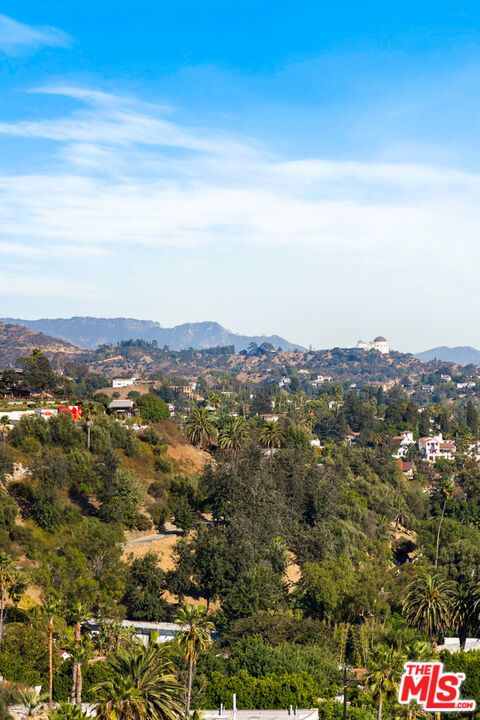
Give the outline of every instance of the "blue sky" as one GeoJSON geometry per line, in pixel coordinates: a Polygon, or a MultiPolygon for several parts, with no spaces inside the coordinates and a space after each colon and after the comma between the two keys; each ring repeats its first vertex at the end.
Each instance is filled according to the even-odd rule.
{"type": "Polygon", "coordinates": [[[417,350],[439,344],[480,344],[477,317],[480,301],[474,269],[480,259],[480,93],[480,6],[473,2],[296,2],[277,0],[155,2],[151,0],[62,3],[57,0],[5,0],[0,7],[0,316],[124,315],[159,320],[164,326],[210,318],[242,333],[280,333],[294,341],[319,347],[355,344],[358,338],[383,334],[400,350],[417,350]]]}

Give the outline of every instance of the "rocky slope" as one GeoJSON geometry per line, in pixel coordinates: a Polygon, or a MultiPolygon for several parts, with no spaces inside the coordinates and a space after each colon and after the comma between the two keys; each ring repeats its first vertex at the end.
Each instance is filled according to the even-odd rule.
{"type": "Polygon", "coordinates": [[[32,349],[37,348],[41,349],[50,359],[55,360],[64,361],[67,359],[73,359],[81,354],[81,350],[72,344],[49,336],[15,324],[0,322],[0,368],[14,366],[18,357],[29,353],[32,349]]]}

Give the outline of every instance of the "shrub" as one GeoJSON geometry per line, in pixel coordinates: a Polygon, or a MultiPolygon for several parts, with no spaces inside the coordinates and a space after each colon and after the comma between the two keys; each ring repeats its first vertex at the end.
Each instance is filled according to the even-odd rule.
{"type": "Polygon", "coordinates": [[[242,669],[238,674],[228,677],[214,671],[208,681],[203,702],[203,707],[218,707],[221,702],[228,707],[234,692],[237,696],[237,708],[242,709],[268,709],[285,708],[291,705],[299,707],[312,707],[316,698],[315,684],[311,676],[304,673],[299,673],[279,675],[267,675],[263,677],[255,678],[242,669]]]}

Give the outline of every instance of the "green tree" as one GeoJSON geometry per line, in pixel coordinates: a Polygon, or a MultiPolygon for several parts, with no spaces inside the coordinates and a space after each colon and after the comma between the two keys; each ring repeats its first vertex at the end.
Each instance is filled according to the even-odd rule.
{"type": "Polygon", "coordinates": [[[385,700],[394,697],[398,688],[398,684],[403,671],[403,667],[405,659],[403,655],[392,648],[379,647],[373,656],[371,665],[365,679],[372,695],[378,702],[377,720],[382,720],[383,707],[385,700]]]}
{"type": "Polygon", "coordinates": [[[236,453],[245,443],[249,434],[249,429],[248,424],[244,417],[240,416],[239,417],[229,418],[227,422],[223,425],[219,433],[218,442],[220,449],[236,453]]]}
{"type": "Polygon", "coordinates": [[[0,554],[0,646],[2,642],[4,634],[5,612],[6,603],[9,589],[16,579],[16,572],[14,562],[12,557],[3,551],[0,554]]]}
{"type": "Polygon", "coordinates": [[[195,407],[191,412],[185,421],[184,430],[189,442],[200,447],[205,447],[213,442],[217,437],[216,417],[213,411],[206,407],[195,407]]]}
{"type": "Polygon", "coordinates": [[[149,552],[142,558],[136,558],[130,565],[126,581],[125,595],[122,602],[126,606],[129,618],[143,620],[147,619],[158,622],[166,619],[167,605],[164,595],[165,585],[164,573],[159,566],[159,558],[155,553],[149,552]]]}
{"type": "Polygon", "coordinates": [[[451,620],[451,606],[453,590],[451,582],[436,574],[425,573],[416,578],[408,587],[403,606],[405,616],[408,622],[418,630],[426,632],[433,647],[436,648],[437,636],[448,627],[451,620]]]}
{"type": "Polygon", "coordinates": [[[480,614],[480,584],[476,581],[472,581],[468,583],[457,583],[453,591],[451,602],[451,619],[452,625],[458,633],[461,651],[464,651],[467,637],[470,630],[477,630],[480,614]]]}
{"type": "Polygon", "coordinates": [[[109,657],[107,662],[108,670],[108,679],[99,683],[92,689],[92,693],[98,703],[98,717],[103,720],[177,720],[182,711],[181,706],[182,686],[178,683],[173,666],[167,655],[168,649],[151,643],[148,648],[138,647],[133,651],[119,650],[109,657]]]}
{"type": "Polygon", "coordinates": [[[264,447],[271,449],[277,447],[277,448],[281,446],[283,439],[283,432],[281,427],[277,421],[267,421],[260,431],[259,436],[260,441],[264,447]]]}
{"type": "Polygon", "coordinates": [[[188,666],[186,699],[185,702],[185,717],[187,720],[190,716],[191,695],[193,679],[196,665],[199,655],[207,649],[211,642],[211,633],[214,629],[214,625],[209,619],[204,607],[202,606],[195,607],[188,604],[179,609],[174,622],[186,627],[176,635],[176,641],[188,666]]]}
{"type": "Polygon", "coordinates": [[[155,423],[169,418],[170,414],[168,407],[164,400],[160,397],[152,393],[147,393],[136,399],[135,403],[140,412],[142,419],[146,422],[155,423]]]}
{"type": "Polygon", "coordinates": [[[119,468],[113,476],[110,481],[104,484],[98,495],[101,502],[99,513],[101,518],[106,522],[115,522],[120,523],[128,528],[134,528],[143,494],[140,484],[128,471],[119,468]]]}

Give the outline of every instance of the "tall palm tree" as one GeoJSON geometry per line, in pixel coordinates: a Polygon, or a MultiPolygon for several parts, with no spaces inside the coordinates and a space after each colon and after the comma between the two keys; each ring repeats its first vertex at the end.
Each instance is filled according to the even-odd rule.
{"type": "Polygon", "coordinates": [[[193,444],[202,447],[212,443],[215,439],[217,434],[216,421],[216,417],[213,411],[206,407],[200,407],[196,406],[191,412],[187,418],[184,425],[185,433],[189,441],[193,444]]]}
{"type": "Polygon", "coordinates": [[[437,638],[438,634],[447,628],[451,620],[451,607],[453,588],[451,583],[440,576],[436,574],[425,573],[416,578],[408,587],[403,607],[406,620],[414,627],[421,631],[426,632],[432,645],[436,650],[437,638]]]}
{"type": "Polygon", "coordinates": [[[60,602],[56,597],[50,596],[52,597],[47,597],[43,605],[43,611],[48,620],[48,643],[49,665],[49,706],[51,709],[53,702],[53,660],[54,638],[54,617],[58,614],[60,606],[60,602]]]}
{"type": "Polygon", "coordinates": [[[281,427],[277,421],[267,421],[260,431],[259,436],[260,442],[268,449],[276,448],[280,447],[283,440],[283,432],[281,427]]]}
{"type": "Polygon", "coordinates": [[[110,656],[107,662],[108,668],[108,679],[93,687],[92,692],[98,704],[97,715],[101,720],[177,720],[182,712],[181,700],[183,689],[175,675],[173,665],[167,654],[169,649],[164,646],[151,644],[146,648],[139,646],[133,650],[120,649],[110,656]]]}
{"type": "Polygon", "coordinates": [[[85,642],[79,644],[75,643],[67,649],[73,662],[72,677],[72,681],[70,699],[71,704],[81,705],[82,701],[83,679],[82,664],[88,660],[89,654],[89,649],[85,642]]]}
{"type": "Polygon", "coordinates": [[[230,418],[221,429],[219,433],[218,442],[220,449],[230,451],[234,453],[241,449],[249,435],[249,427],[247,422],[243,416],[237,416],[239,417],[230,418]]]}
{"type": "Polygon", "coordinates": [[[16,572],[12,556],[2,551],[0,554],[0,645],[2,641],[4,633],[5,609],[5,605],[9,589],[16,579],[16,572]]]}
{"type": "Polygon", "coordinates": [[[480,615],[480,583],[473,581],[469,583],[458,583],[453,592],[451,604],[451,617],[452,625],[458,633],[460,644],[460,649],[464,651],[469,630],[474,628],[478,623],[480,615]]]}
{"type": "Polygon", "coordinates": [[[440,544],[441,531],[443,523],[448,500],[452,497],[454,490],[454,483],[451,477],[442,479],[441,492],[443,499],[442,509],[437,530],[435,556],[435,568],[438,568],[438,563],[440,544]]]}
{"type": "Polygon", "coordinates": [[[77,600],[67,611],[67,616],[69,621],[74,623],[74,641],[70,651],[73,660],[72,675],[71,702],[81,704],[82,687],[83,683],[82,672],[82,663],[88,658],[88,651],[86,645],[82,644],[81,629],[82,622],[87,618],[89,613],[87,606],[77,600]]]}
{"type": "Polygon", "coordinates": [[[378,701],[377,720],[382,720],[383,707],[385,700],[394,696],[397,690],[398,686],[403,670],[405,658],[402,653],[394,649],[380,646],[372,658],[371,667],[365,679],[372,695],[378,701]]]}
{"type": "Polygon", "coordinates": [[[213,624],[209,619],[204,606],[194,606],[188,604],[180,608],[174,621],[186,628],[176,635],[176,641],[182,652],[188,667],[187,686],[185,705],[185,718],[189,719],[190,713],[191,698],[193,678],[198,657],[211,644],[211,632],[214,628],[213,624]]]}
{"type": "Polygon", "coordinates": [[[84,421],[87,432],[87,448],[90,452],[91,446],[91,429],[94,423],[95,418],[98,413],[99,406],[93,400],[89,400],[82,403],[82,418],[84,421]]]}

